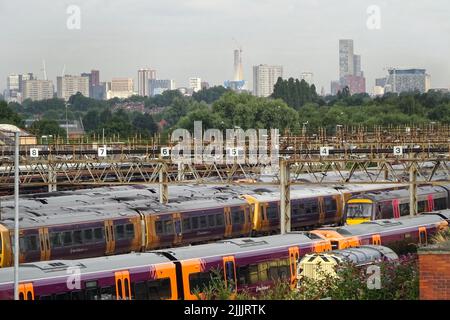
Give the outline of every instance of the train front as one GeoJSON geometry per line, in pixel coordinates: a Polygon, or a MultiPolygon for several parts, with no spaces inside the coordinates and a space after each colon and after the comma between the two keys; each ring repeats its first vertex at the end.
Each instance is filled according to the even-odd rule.
{"type": "Polygon", "coordinates": [[[350,225],[364,223],[362,222],[371,221],[373,218],[374,207],[374,203],[372,200],[363,198],[358,198],[356,199],[351,199],[347,202],[346,206],[345,213],[346,224],[350,225]]]}

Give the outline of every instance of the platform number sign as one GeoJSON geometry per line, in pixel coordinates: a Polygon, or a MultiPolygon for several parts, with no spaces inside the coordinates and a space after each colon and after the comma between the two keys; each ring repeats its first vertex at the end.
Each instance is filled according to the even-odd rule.
{"type": "Polygon", "coordinates": [[[242,148],[229,148],[228,150],[230,158],[231,157],[235,157],[242,156],[244,152],[244,149],[242,148]]]}
{"type": "Polygon", "coordinates": [[[394,155],[397,156],[402,156],[403,154],[403,146],[394,146],[393,151],[394,155]]]}
{"type": "Polygon", "coordinates": [[[101,157],[106,157],[107,155],[107,148],[105,147],[102,147],[98,148],[98,156],[101,157]]]}
{"type": "Polygon", "coordinates": [[[39,149],[35,148],[30,148],[30,157],[35,158],[39,157],[39,149]]]}
{"type": "Polygon", "coordinates": [[[166,147],[162,147],[161,150],[161,156],[162,158],[167,157],[171,156],[170,155],[170,148],[166,147]]]}
{"type": "Polygon", "coordinates": [[[330,147],[320,147],[320,156],[329,156],[330,147]]]}

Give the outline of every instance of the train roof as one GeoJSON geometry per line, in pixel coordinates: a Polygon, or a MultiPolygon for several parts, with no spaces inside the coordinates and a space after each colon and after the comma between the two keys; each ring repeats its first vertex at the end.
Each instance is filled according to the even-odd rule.
{"type": "Polygon", "coordinates": [[[312,233],[304,232],[294,232],[284,235],[277,235],[253,238],[239,238],[219,241],[214,243],[161,250],[155,252],[166,252],[170,254],[178,260],[184,260],[220,256],[233,255],[255,251],[274,251],[275,248],[306,244],[311,244],[313,240],[320,240],[321,238],[312,233]]]}
{"type": "MultiPolygon", "coordinates": [[[[19,268],[19,277],[21,282],[39,279],[52,279],[60,276],[65,277],[69,276],[68,268],[79,268],[82,274],[107,271],[120,270],[170,262],[169,259],[160,254],[149,252],[143,253],[133,253],[100,257],[75,260],[55,260],[21,264],[19,268]]],[[[13,282],[13,277],[14,267],[0,268],[0,284],[4,284],[13,282]]]]}
{"type": "Polygon", "coordinates": [[[400,228],[416,227],[429,224],[438,223],[444,221],[445,219],[437,214],[427,214],[425,215],[411,216],[407,216],[401,217],[397,219],[391,219],[377,220],[365,222],[358,224],[334,228],[320,228],[323,230],[333,230],[346,237],[351,236],[359,236],[367,234],[375,234],[379,232],[384,232],[392,230],[397,230],[400,228]]]}
{"type": "MultiPolygon", "coordinates": [[[[370,199],[374,201],[381,201],[390,199],[405,198],[409,197],[409,189],[396,189],[398,190],[380,191],[372,191],[361,194],[356,195],[350,198],[353,199],[370,199]]],[[[446,193],[448,192],[446,188],[441,186],[433,186],[428,185],[424,186],[419,186],[417,189],[417,195],[424,195],[440,193],[446,193]]]]}

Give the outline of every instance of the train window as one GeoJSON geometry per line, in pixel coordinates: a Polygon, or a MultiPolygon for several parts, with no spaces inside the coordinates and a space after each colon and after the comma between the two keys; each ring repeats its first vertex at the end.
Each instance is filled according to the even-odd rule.
{"type": "Polygon", "coordinates": [[[190,218],[186,218],[184,219],[183,220],[183,228],[184,232],[191,230],[191,223],[190,218]]]}
{"type": "Polygon", "coordinates": [[[241,223],[240,218],[240,212],[236,211],[235,211],[233,212],[232,213],[232,223],[233,225],[237,225],[241,223]]]}
{"type": "Polygon", "coordinates": [[[198,224],[198,217],[194,217],[190,218],[192,219],[192,228],[193,230],[198,229],[199,225],[198,224]]]}
{"type": "Polygon", "coordinates": [[[237,280],[240,285],[245,285],[250,283],[249,266],[242,266],[237,269],[237,280]]]}
{"type": "Polygon", "coordinates": [[[292,215],[293,217],[301,215],[300,214],[300,210],[298,206],[296,205],[295,204],[292,208],[292,215]]]}
{"type": "Polygon", "coordinates": [[[19,295],[19,300],[25,300],[23,292],[20,292],[19,295]]]}
{"type": "Polygon", "coordinates": [[[68,231],[67,232],[63,232],[62,235],[63,245],[66,246],[71,246],[72,244],[72,232],[68,231]]]}
{"type": "Polygon", "coordinates": [[[82,231],[80,230],[78,230],[73,232],[73,240],[74,244],[81,244],[83,243],[82,238],[82,231]]]}
{"type": "Polygon", "coordinates": [[[216,225],[219,226],[224,226],[224,219],[223,214],[217,214],[215,215],[216,221],[216,225]]]}
{"type": "Polygon", "coordinates": [[[134,224],[128,224],[125,226],[126,238],[130,239],[134,239],[135,235],[134,228],[134,224]]]}
{"type": "Polygon", "coordinates": [[[302,215],[306,213],[305,208],[305,204],[301,202],[300,204],[299,202],[299,208],[298,206],[299,210],[299,215],[302,215]]]}
{"type": "Polygon", "coordinates": [[[332,198],[326,198],[325,201],[325,208],[326,212],[336,211],[337,207],[336,206],[336,200],[332,198]]]}
{"type": "Polygon", "coordinates": [[[94,236],[96,241],[103,240],[104,238],[104,229],[102,228],[95,228],[94,231],[94,236]]]}
{"type": "Polygon", "coordinates": [[[120,240],[125,238],[125,229],[124,225],[116,225],[115,228],[116,237],[119,241],[120,240]]]}
{"type": "MultiPolygon", "coordinates": [[[[98,300],[100,298],[100,300],[116,300],[116,294],[115,289],[112,285],[111,287],[104,287],[100,288],[100,297],[98,297],[98,295],[96,300],[98,300]]],[[[119,292],[121,292],[121,282],[119,279],[119,288],[120,286],[119,292]]]]}
{"type": "Polygon", "coordinates": [[[215,225],[215,216],[213,215],[208,215],[208,226],[210,227],[214,227],[215,225]]]}
{"type": "Polygon", "coordinates": [[[314,211],[313,210],[313,203],[311,202],[306,203],[304,205],[306,215],[307,214],[312,214],[316,212],[314,211]]]}
{"type": "Polygon", "coordinates": [[[199,219],[200,225],[200,229],[208,228],[207,227],[207,220],[206,216],[200,216],[199,219]]]}
{"type": "Polygon", "coordinates": [[[273,205],[269,205],[269,207],[267,209],[267,216],[268,220],[274,220],[278,218],[278,206],[275,204],[271,204],[273,205]]]}
{"type": "Polygon", "coordinates": [[[133,293],[134,291],[135,297],[133,297],[137,300],[147,300],[148,298],[148,288],[146,283],[144,282],[138,282],[134,284],[134,288],[133,293]]]}
{"type": "Polygon", "coordinates": [[[71,292],[71,300],[84,300],[84,295],[82,291],[73,291],[75,292],[71,292]]]}
{"type": "Polygon", "coordinates": [[[318,206],[317,201],[313,201],[311,204],[311,213],[314,214],[318,213],[318,206]]]}
{"type": "Polygon", "coordinates": [[[124,279],[124,284],[125,296],[128,296],[130,287],[129,286],[129,279],[127,278],[124,279]]]}
{"type": "Polygon", "coordinates": [[[167,235],[172,235],[174,233],[173,228],[173,224],[172,220],[166,220],[164,223],[164,233],[167,235]]]}
{"type": "Polygon", "coordinates": [[[27,300],[33,300],[33,296],[31,292],[32,291],[27,291],[27,300]]]}
{"type": "Polygon", "coordinates": [[[276,280],[279,278],[278,273],[278,268],[277,261],[273,261],[269,262],[268,274],[269,280],[275,281],[276,280]]]}
{"type": "Polygon", "coordinates": [[[212,281],[213,275],[209,272],[200,272],[198,273],[194,273],[189,275],[189,280],[190,290],[191,294],[194,294],[198,292],[202,292],[205,288],[209,287],[209,286],[212,281]]]}
{"type": "Polygon", "coordinates": [[[167,299],[171,297],[171,287],[170,278],[165,278],[161,279],[149,281],[148,281],[147,285],[149,294],[148,298],[151,300],[167,299]]]}
{"type": "Polygon", "coordinates": [[[258,265],[252,264],[254,265],[249,265],[249,280],[251,284],[257,283],[259,280],[258,265]]]}
{"type": "Polygon", "coordinates": [[[83,236],[84,242],[89,243],[93,241],[93,233],[92,229],[87,229],[83,230],[83,236]]]}
{"type": "Polygon", "coordinates": [[[389,219],[393,218],[393,207],[391,202],[386,202],[381,204],[381,218],[384,219],[389,219]]]}
{"type": "Polygon", "coordinates": [[[410,210],[409,203],[404,203],[399,205],[400,214],[401,216],[405,216],[410,215],[410,210]]]}
{"type": "Polygon", "coordinates": [[[60,235],[62,234],[54,232],[56,233],[50,233],[50,238],[51,244],[53,248],[57,247],[61,247],[62,246],[61,239],[60,235]]]}
{"type": "Polygon", "coordinates": [[[427,201],[419,201],[417,205],[417,209],[420,214],[420,212],[424,212],[426,211],[426,207],[427,201]]]}
{"type": "Polygon", "coordinates": [[[434,210],[440,210],[447,209],[447,202],[446,198],[437,198],[435,199],[434,200],[434,210]]]}
{"type": "Polygon", "coordinates": [[[20,247],[20,251],[23,252],[31,251],[35,251],[39,250],[39,246],[38,242],[37,237],[36,235],[32,235],[28,236],[22,237],[21,236],[19,245],[20,247]]]}
{"type": "Polygon", "coordinates": [[[158,235],[163,233],[163,226],[162,221],[157,221],[155,222],[155,226],[156,234],[158,235]]]}
{"type": "Polygon", "coordinates": [[[57,293],[59,294],[55,294],[55,300],[70,300],[70,294],[68,293],[57,293]]]}
{"type": "Polygon", "coordinates": [[[99,300],[98,289],[96,288],[86,288],[85,293],[86,300],[99,300]]]}
{"type": "Polygon", "coordinates": [[[263,282],[268,280],[268,264],[266,263],[262,263],[258,264],[258,275],[259,281],[263,282]]]}

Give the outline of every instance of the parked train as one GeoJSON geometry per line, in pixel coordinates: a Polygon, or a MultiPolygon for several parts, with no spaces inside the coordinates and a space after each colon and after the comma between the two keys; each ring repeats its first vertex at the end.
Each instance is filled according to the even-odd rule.
{"type": "MultiPolygon", "coordinates": [[[[19,268],[20,290],[19,299],[30,300],[44,300],[65,299],[69,300],[150,299],[197,299],[218,272],[228,286],[235,292],[243,290],[255,293],[269,288],[276,280],[288,281],[294,288],[297,277],[296,273],[299,258],[309,253],[331,251],[332,243],[318,230],[312,232],[296,232],[284,235],[278,235],[255,238],[243,238],[224,240],[214,243],[146,252],[77,260],[57,260],[45,262],[28,263],[19,268]]],[[[445,212],[382,221],[384,223],[368,222],[353,226],[346,226],[345,230],[335,229],[345,238],[352,239],[356,245],[371,244],[392,247],[406,246],[411,249],[418,244],[424,244],[440,230],[448,228],[449,210],[445,212]]],[[[13,299],[13,279],[14,267],[0,269],[0,299],[13,299]]]]}
{"type": "MultiPolygon", "coordinates": [[[[21,200],[20,262],[42,261],[51,259],[82,258],[185,245],[241,236],[274,234],[278,232],[280,220],[279,201],[279,191],[275,188],[178,186],[172,188],[168,205],[163,205],[158,202],[158,193],[154,189],[143,186],[93,189],[89,191],[81,190],[72,193],[66,192],[27,196],[21,200]]],[[[291,191],[292,229],[296,230],[326,225],[339,225],[344,223],[343,210],[345,200],[352,195],[369,191],[374,188],[393,189],[395,185],[359,186],[350,186],[341,189],[321,187],[293,187],[291,191]]],[[[0,266],[4,267],[12,264],[12,244],[14,224],[13,215],[13,203],[3,204],[0,226],[0,266]]]]}
{"type": "MultiPolygon", "coordinates": [[[[355,224],[371,220],[397,218],[410,214],[410,194],[408,189],[399,189],[397,190],[388,190],[372,191],[365,193],[352,196],[346,203],[345,215],[347,224],[355,224]]],[[[436,210],[440,210],[449,208],[449,196],[450,186],[421,186],[417,188],[417,212],[419,213],[436,210]]]]}
{"type": "MultiPolygon", "coordinates": [[[[242,236],[274,234],[278,232],[280,223],[279,192],[278,188],[253,188],[241,186],[225,187],[187,186],[171,186],[169,204],[159,204],[158,191],[143,185],[126,187],[102,188],[64,192],[29,195],[22,197],[20,203],[20,262],[44,261],[52,259],[81,258],[118,254],[199,243],[242,236]]],[[[291,187],[292,230],[317,227],[323,225],[343,225],[343,211],[345,199],[355,194],[368,191],[374,188],[393,189],[396,185],[356,186],[350,185],[340,189],[325,187],[291,187]]],[[[14,223],[14,203],[10,201],[2,201],[0,213],[0,267],[12,266],[12,250],[14,223]]]]}

